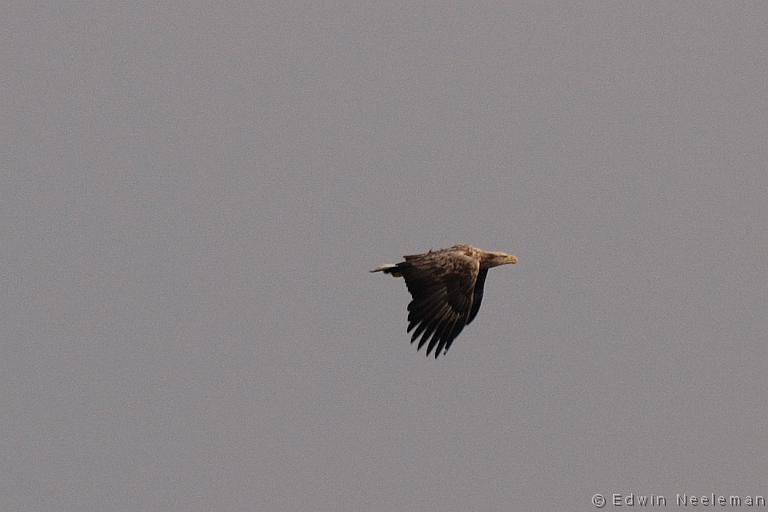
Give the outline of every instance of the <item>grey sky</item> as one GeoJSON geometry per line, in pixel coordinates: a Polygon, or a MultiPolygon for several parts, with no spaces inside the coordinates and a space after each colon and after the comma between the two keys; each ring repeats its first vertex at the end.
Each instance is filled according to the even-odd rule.
{"type": "Polygon", "coordinates": [[[593,510],[589,498],[596,492],[768,494],[766,334],[768,330],[768,7],[747,2],[232,2],[13,2],[4,8],[1,35],[0,307],[0,509],[11,511],[209,511],[593,510]],[[480,315],[438,362],[416,351],[405,332],[408,297],[403,282],[366,271],[408,254],[459,242],[515,253],[520,263],[491,271],[480,315]]]}

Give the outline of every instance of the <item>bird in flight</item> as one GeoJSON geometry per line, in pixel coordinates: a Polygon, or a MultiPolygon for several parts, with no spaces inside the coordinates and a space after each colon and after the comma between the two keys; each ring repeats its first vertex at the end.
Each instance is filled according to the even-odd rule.
{"type": "Polygon", "coordinates": [[[488,269],[501,265],[518,263],[516,256],[500,252],[485,251],[469,245],[459,244],[446,249],[435,250],[422,254],[404,256],[405,261],[395,264],[387,264],[370,271],[389,274],[395,277],[403,277],[413,300],[408,304],[409,317],[408,332],[414,330],[411,339],[412,344],[420,336],[417,351],[428,342],[426,353],[428,357],[434,348],[435,358],[447,352],[453,341],[467,325],[473,321],[480,307],[488,269]]]}

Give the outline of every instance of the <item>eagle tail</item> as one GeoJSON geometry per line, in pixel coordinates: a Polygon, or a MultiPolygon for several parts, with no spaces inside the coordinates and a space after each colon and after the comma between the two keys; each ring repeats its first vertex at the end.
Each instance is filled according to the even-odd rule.
{"type": "Polygon", "coordinates": [[[398,264],[386,264],[370,271],[371,272],[381,272],[392,275],[395,277],[401,277],[402,275],[398,264]]]}

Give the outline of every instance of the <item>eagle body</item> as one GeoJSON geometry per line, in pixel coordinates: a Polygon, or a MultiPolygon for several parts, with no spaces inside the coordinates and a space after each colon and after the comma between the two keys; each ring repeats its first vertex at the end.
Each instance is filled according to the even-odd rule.
{"type": "Polygon", "coordinates": [[[453,341],[476,316],[482,300],[485,281],[489,269],[496,266],[517,263],[517,258],[510,254],[483,250],[469,245],[460,244],[451,247],[421,254],[404,256],[404,262],[380,266],[370,272],[380,272],[404,279],[412,300],[408,306],[408,332],[413,331],[411,343],[420,338],[417,350],[427,343],[426,356],[434,350],[435,358],[447,352],[453,341]]]}

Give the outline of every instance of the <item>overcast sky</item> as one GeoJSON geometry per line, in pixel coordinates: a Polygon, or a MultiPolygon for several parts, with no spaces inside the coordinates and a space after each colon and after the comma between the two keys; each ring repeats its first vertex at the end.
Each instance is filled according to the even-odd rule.
{"type": "Polygon", "coordinates": [[[590,510],[594,493],[767,495],[768,284],[768,6],[744,2],[231,2],[33,2],[12,0],[2,15],[0,105],[0,509],[10,511],[434,511],[590,510]],[[460,243],[515,253],[520,263],[490,271],[480,315],[437,362],[416,350],[406,333],[408,294],[402,281],[366,271],[409,254],[460,243]]]}

